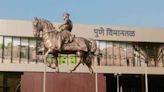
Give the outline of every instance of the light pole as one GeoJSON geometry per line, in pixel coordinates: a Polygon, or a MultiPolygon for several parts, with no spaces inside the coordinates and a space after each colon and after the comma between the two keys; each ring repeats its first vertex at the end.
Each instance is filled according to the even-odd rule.
{"type": "MultiPolygon", "coordinates": [[[[95,91],[98,92],[98,80],[97,67],[99,64],[98,65],[99,59],[98,60],[99,56],[97,56],[96,59],[97,60],[94,65],[95,69],[95,91]]],[[[94,59],[95,61],[95,58],[94,59]]]]}
{"type": "Polygon", "coordinates": [[[147,65],[145,61],[145,92],[148,92],[148,80],[147,69],[147,65]]]}
{"type": "Polygon", "coordinates": [[[98,75],[96,71],[95,73],[95,80],[96,92],[98,92],[98,75]]]}
{"type": "Polygon", "coordinates": [[[121,76],[121,74],[119,73],[115,73],[114,76],[116,76],[117,80],[117,92],[120,92],[120,83],[119,76],[121,76]]]}
{"type": "Polygon", "coordinates": [[[119,92],[120,91],[119,86],[119,75],[117,75],[117,92],[119,92]]]}
{"type": "Polygon", "coordinates": [[[148,77],[147,70],[148,58],[148,47],[146,46],[147,57],[145,61],[145,92],[148,92],[148,77]]]}
{"type": "Polygon", "coordinates": [[[43,92],[46,92],[46,65],[47,57],[45,57],[45,47],[43,50],[44,63],[44,67],[43,78],[43,92]]]}

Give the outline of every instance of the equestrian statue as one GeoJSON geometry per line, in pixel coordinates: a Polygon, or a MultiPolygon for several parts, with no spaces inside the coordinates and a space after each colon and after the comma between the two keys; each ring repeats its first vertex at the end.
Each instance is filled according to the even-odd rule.
{"type": "Polygon", "coordinates": [[[76,37],[70,33],[72,29],[67,24],[68,20],[72,27],[71,21],[66,18],[70,15],[65,14],[66,19],[63,21],[65,21],[60,27],[60,31],[57,31],[51,22],[45,19],[42,19],[34,18],[33,23],[32,21],[33,27],[33,33],[35,37],[41,37],[44,45],[45,51],[44,58],[46,58],[48,54],[52,54],[55,60],[56,61],[51,62],[50,67],[51,65],[53,69],[54,67],[58,73],[59,71],[58,64],[58,60],[57,58],[59,53],[62,54],[76,54],[76,64],[73,68],[68,71],[69,72],[75,71],[76,69],[81,63],[87,65],[87,66],[89,69],[90,73],[93,73],[93,70],[91,66],[92,62],[92,57],[93,57],[95,52],[97,48],[96,43],[96,41],[92,39],[88,39],[81,37],[76,37]]]}

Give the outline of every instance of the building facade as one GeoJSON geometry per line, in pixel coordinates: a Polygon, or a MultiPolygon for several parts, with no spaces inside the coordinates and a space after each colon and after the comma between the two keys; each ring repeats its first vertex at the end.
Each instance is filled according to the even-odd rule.
{"type": "MultiPolygon", "coordinates": [[[[58,83],[61,77],[65,79],[66,83],[70,83],[70,85],[66,85],[65,88],[69,89],[72,82],[68,81],[69,79],[76,80],[76,76],[82,76],[88,79],[77,79],[77,80],[83,80],[87,81],[91,80],[93,85],[89,86],[93,88],[89,92],[163,92],[164,88],[163,84],[164,78],[164,42],[163,38],[164,33],[164,29],[160,28],[153,28],[131,27],[122,26],[100,25],[91,25],[75,24],[72,33],[77,37],[82,37],[95,39],[98,47],[92,66],[96,74],[90,75],[85,75],[89,72],[86,66],[80,65],[75,72],[75,74],[65,74],[69,68],[76,64],[76,56],[73,54],[59,54],[58,61],[59,59],[59,70],[64,74],[58,74],[54,73],[54,70],[45,66],[42,53],[39,53],[42,47],[42,40],[34,38],[32,30],[32,21],[8,20],[0,20],[0,70],[2,74],[1,82],[2,86],[0,89],[3,92],[14,92],[14,87],[16,90],[16,86],[11,87],[9,81],[5,79],[5,75],[10,75],[11,72],[16,74],[12,76],[19,75],[15,81],[15,85],[19,84],[19,80],[22,85],[21,90],[24,92],[44,92],[42,91],[44,84],[44,78],[43,73],[47,72],[47,77],[55,76],[59,78],[57,79],[52,78],[53,82],[54,81],[58,80],[58,83]],[[34,80],[40,85],[33,88],[29,88],[32,90],[27,91],[26,86],[36,84],[33,82],[29,82],[30,80],[34,80]],[[35,79],[28,79],[31,75],[35,79]],[[95,79],[98,74],[98,78],[94,80],[95,79]],[[41,77],[35,77],[37,76],[43,76],[41,77]],[[103,86],[99,85],[102,84],[103,86]]],[[[82,86],[86,83],[81,83],[80,87],[86,89],[85,91],[81,89],[76,89],[73,85],[71,92],[86,92],[89,88],[82,86]]],[[[61,90],[61,92],[63,88],[59,89],[52,89],[52,85],[51,85],[46,82],[45,85],[50,85],[45,87],[47,92],[53,92],[56,90],[61,90]],[[47,90],[51,89],[53,90],[47,90]]],[[[54,58],[50,56],[47,58],[47,62],[51,62],[54,58]]],[[[54,26],[57,27],[60,23],[54,23],[54,26]]],[[[64,85],[59,83],[55,87],[64,85]]],[[[46,78],[47,81],[51,82],[52,81],[46,78]]]]}

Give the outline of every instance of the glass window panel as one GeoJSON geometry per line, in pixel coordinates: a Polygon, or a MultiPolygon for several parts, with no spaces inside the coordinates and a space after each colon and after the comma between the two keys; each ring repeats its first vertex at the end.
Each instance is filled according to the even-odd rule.
{"type": "Polygon", "coordinates": [[[12,56],[12,62],[15,63],[19,63],[20,57],[20,38],[13,38],[13,43],[12,56]]]}
{"type": "Polygon", "coordinates": [[[132,43],[127,43],[127,53],[126,51],[127,55],[127,58],[126,56],[127,62],[128,67],[129,66],[133,66],[134,64],[134,58],[137,62],[139,59],[139,52],[137,51],[134,52],[133,50],[133,46],[132,43]]]}
{"type": "MultiPolygon", "coordinates": [[[[160,48],[162,50],[160,50],[162,55],[161,56],[163,57],[161,58],[163,63],[163,68],[164,66],[164,44],[162,44],[160,48]]],[[[158,61],[157,59],[155,62],[155,66],[158,61]]]]}
{"type": "Polygon", "coordinates": [[[119,46],[119,42],[114,42],[113,44],[114,56],[114,65],[118,65],[116,66],[120,65],[120,55],[119,46]]]}
{"type": "MultiPolygon", "coordinates": [[[[155,59],[154,58],[150,58],[150,60],[148,64],[148,66],[155,66],[156,64],[155,63],[155,59]]],[[[161,56],[162,56],[162,55],[161,54],[161,56]]],[[[163,59],[162,58],[162,60],[163,60],[163,59]]]]}
{"type": "Polygon", "coordinates": [[[154,60],[149,63],[149,66],[152,66],[155,65],[156,67],[161,67],[161,66],[164,66],[164,61],[163,60],[164,60],[164,44],[161,44],[161,46],[160,45],[157,52],[157,57],[155,59],[153,59],[154,60]],[[153,62],[154,61],[154,62],[153,62]]]}
{"type": "Polygon", "coordinates": [[[99,44],[100,48],[99,46],[100,52],[99,51],[100,57],[100,65],[106,65],[107,63],[107,57],[106,46],[106,42],[104,41],[100,41],[99,44]]]}
{"type": "Polygon", "coordinates": [[[21,38],[21,63],[28,63],[28,39],[24,38],[21,38]]]}
{"type": "Polygon", "coordinates": [[[161,60],[162,64],[161,62],[162,65],[160,66],[163,66],[163,55],[162,51],[163,47],[162,49],[162,44],[160,43],[150,43],[148,44],[147,42],[146,46],[147,45],[145,50],[146,54],[145,57],[145,61],[148,61],[148,66],[155,66],[155,60],[156,62],[158,57],[159,59],[159,55],[161,60]]]}
{"type": "Polygon", "coordinates": [[[121,58],[120,56],[121,62],[121,66],[127,66],[126,53],[126,43],[120,43],[120,54],[121,58]]]}
{"type": "Polygon", "coordinates": [[[11,63],[11,53],[12,41],[11,37],[4,37],[4,62],[7,63],[11,63]]]}
{"type": "Polygon", "coordinates": [[[0,36],[0,62],[2,62],[2,56],[3,44],[3,36],[0,36]]]}
{"type": "Polygon", "coordinates": [[[97,46],[97,50],[96,51],[97,55],[96,59],[97,65],[100,65],[100,57],[101,59],[100,50],[99,41],[96,41],[97,46]]]}
{"type": "Polygon", "coordinates": [[[162,50],[162,54],[161,57],[162,55],[162,60],[163,66],[164,68],[164,46],[162,50]]]}
{"type": "Polygon", "coordinates": [[[156,66],[156,63],[161,59],[163,59],[163,54],[164,56],[163,52],[164,54],[163,49],[163,45],[161,45],[158,49],[157,53],[157,57],[153,60],[155,61],[153,63],[150,59],[150,64],[149,62],[148,66],[156,66]]]}
{"type": "Polygon", "coordinates": [[[159,59],[157,63],[157,67],[162,67],[162,56],[161,59],[159,59]]]}
{"type": "Polygon", "coordinates": [[[33,63],[31,62],[36,63],[36,40],[32,39],[29,39],[29,62],[31,63],[33,63]]]}
{"type": "Polygon", "coordinates": [[[144,67],[145,65],[145,61],[148,61],[145,59],[148,59],[148,57],[147,53],[149,48],[148,48],[147,44],[146,44],[139,46],[139,48],[140,56],[139,54],[140,58],[140,60],[141,61],[137,62],[138,63],[134,65],[136,66],[140,66],[144,67]]]}
{"type": "Polygon", "coordinates": [[[44,48],[43,50],[44,46],[43,48],[43,41],[38,39],[36,41],[36,47],[37,51],[36,49],[37,54],[36,52],[37,58],[37,63],[44,63],[44,59],[43,52],[44,48]]]}
{"type": "Polygon", "coordinates": [[[113,65],[113,43],[111,42],[107,42],[107,65],[113,65]]]}
{"type": "Polygon", "coordinates": [[[141,59],[142,59],[141,54],[141,46],[139,46],[139,42],[138,44],[134,44],[134,61],[133,66],[139,66],[141,59]]]}

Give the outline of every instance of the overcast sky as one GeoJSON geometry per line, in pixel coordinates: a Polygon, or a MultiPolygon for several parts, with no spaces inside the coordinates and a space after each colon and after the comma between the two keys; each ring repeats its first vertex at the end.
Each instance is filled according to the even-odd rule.
{"type": "Polygon", "coordinates": [[[27,20],[31,20],[36,16],[40,18],[45,18],[51,21],[56,22],[61,22],[62,20],[62,16],[63,12],[68,12],[71,14],[70,18],[72,19],[73,23],[82,24],[101,24],[114,25],[133,26],[154,27],[160,27],[164,28],[164,0],[1,0],[0,3],[0,19],[10,19],[27,20]]]}

